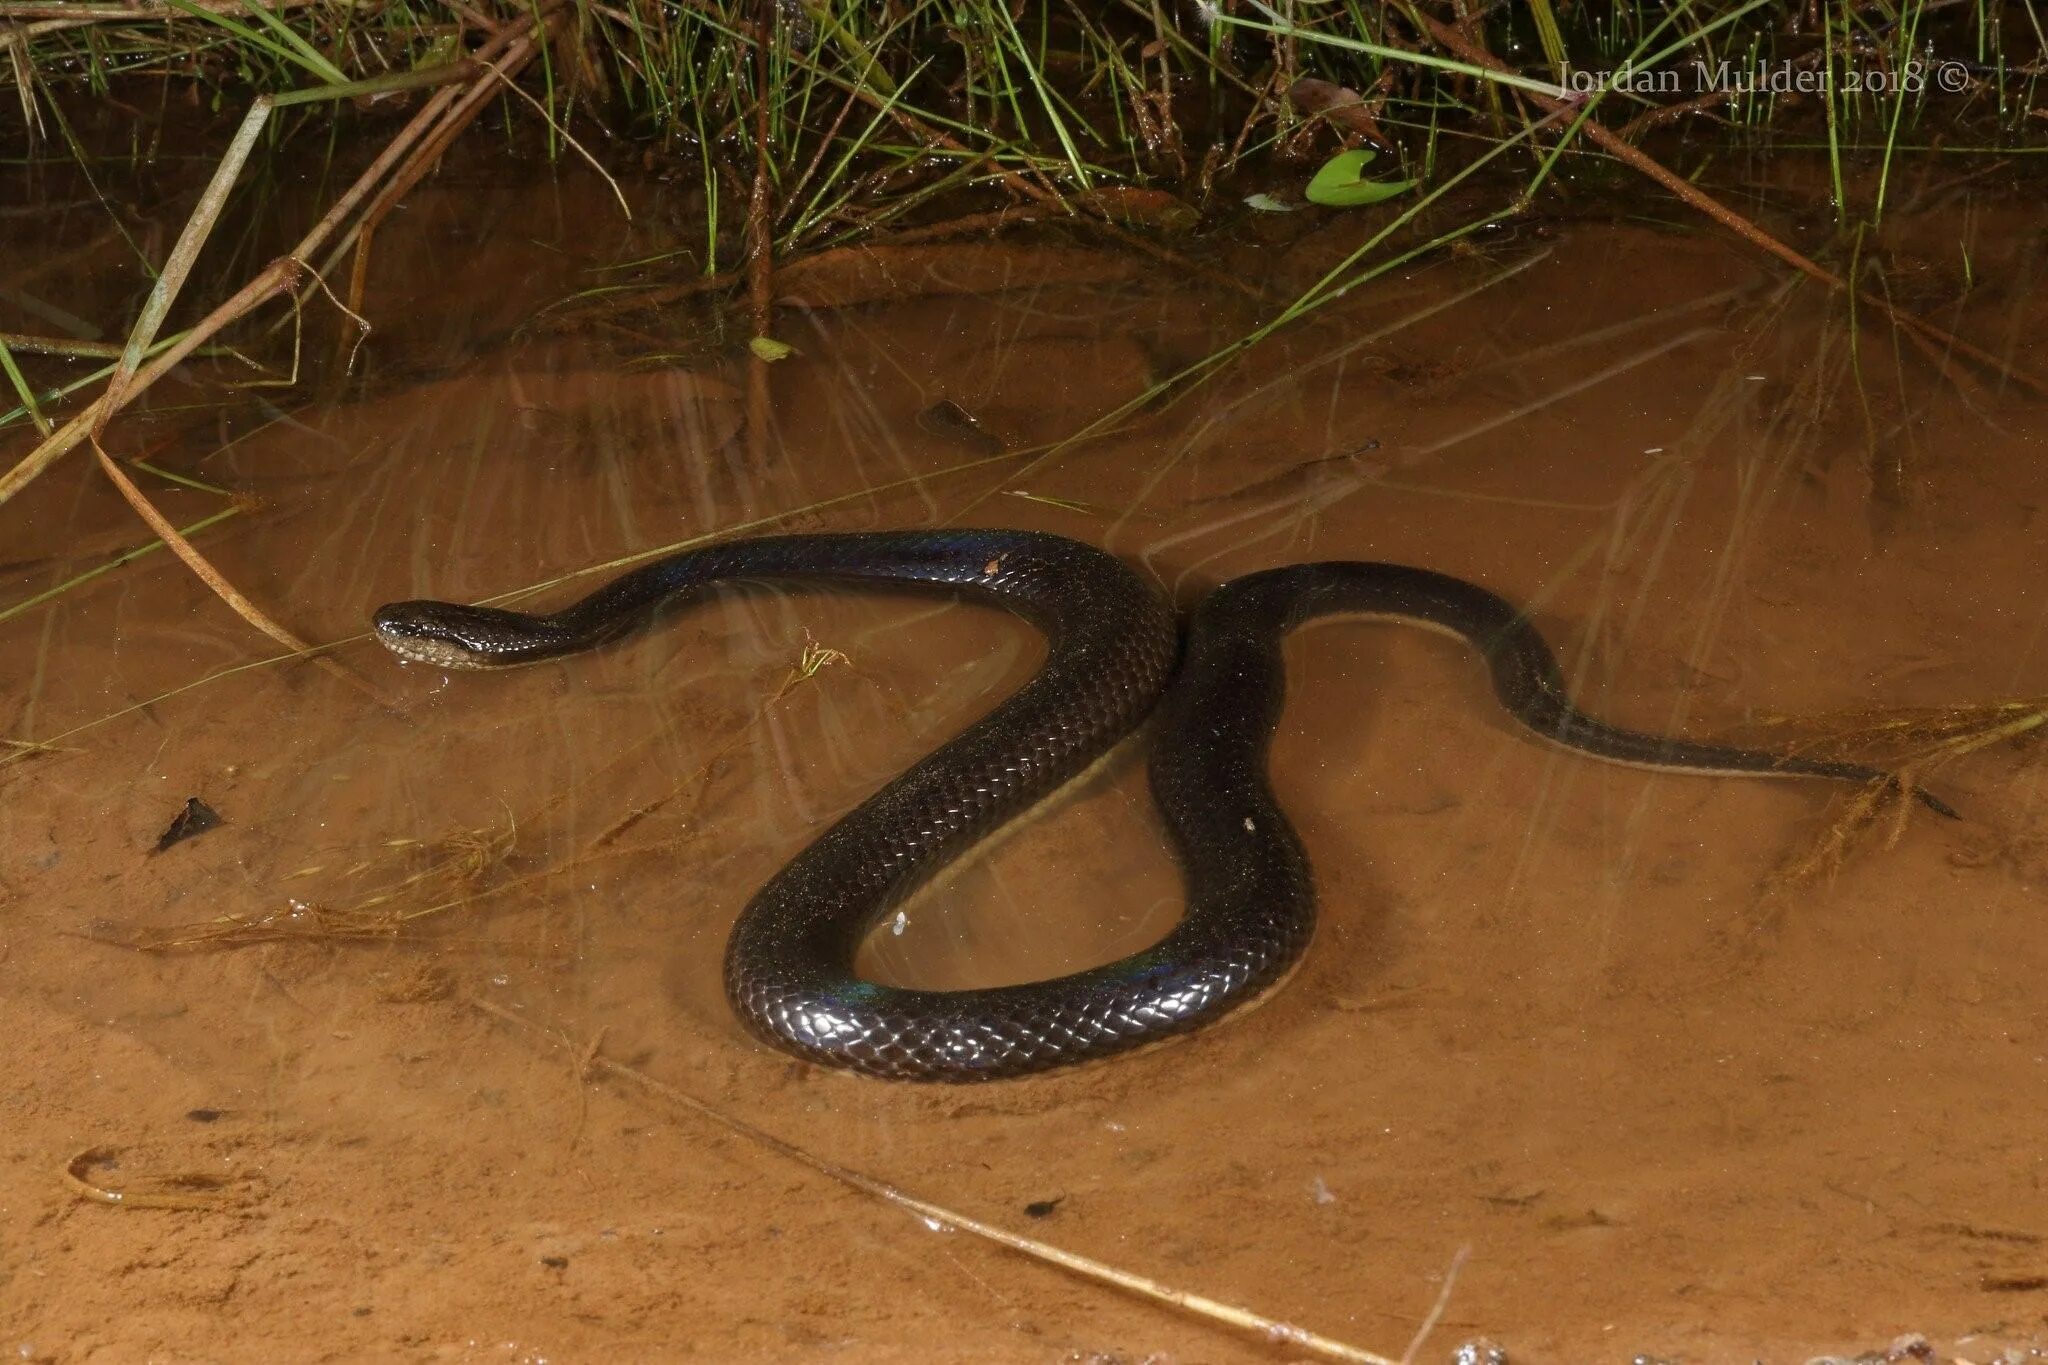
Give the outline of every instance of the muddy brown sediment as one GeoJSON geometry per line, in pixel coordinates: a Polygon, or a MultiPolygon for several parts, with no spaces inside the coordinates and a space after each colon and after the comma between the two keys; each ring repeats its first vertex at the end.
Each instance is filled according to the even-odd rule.
{"type": "MultiPolygon", "coordinates": [[[[0,770],[0,1022],[11,1042],[0,1100],[0,1344],[34,1359],[1292,1360],[1296,1353],[1130,1299],[883,1207],[704,1122],[603,1084],[464,1004],[472,996],[521,1013],[850,1169],[1127,1269],[1398,1357],[1461,1247],[1470,1251],[1423,1361],[1484,1335],[1522,1361],[1806,1359],[1923,1331],[1966,1359],[2040,1344],[2048,1239],[2039,1116],[2048,1110],[2040,770],[1999,748],[1936,776],[1964,823],[1915,818],[1899,845],[1769,903],[1762,886],[1827,820],[1825,785],[1644,775],[1529,744],[1457,646],[1420,631],[1333,623],[1296,636],[1274,779],[1317,864],[1325,918],[1304,969],[1263,1008],[1210,1032],[1109,1065],[958,1093],[821,1075],[757,1046],[731,1021],[717,978],[726,929],[752,890],[823,825],[1031,674],[1041,646],[1000,612],[937,601],[762,589],[721,595],[628,646],[496,677],[403,669],[364,639],[334,653],[400,703],[390,714],[323,672],[276,665],[165,693],[272,651],[161,553],[0,623],[11,735],[60,747],[0,770]],[[268,914],[280,941],[158,956],[98,940],[205,924],[268,914]],[[212,1208],[126,1210],[83,1198],[62,1173],[93,1148],[92,1181],[113,1190],[209,1176],[212,1208]],[[223,826],[146,858],[170,811],[201,790],[223,826]]],[[[312,639],[355,637],[384,600],[486,597],[734,526],[1024,525],[1109,545],[1185,601],[1230,575],[1301,558],[1388,558],[1452,572],[1529,604],[1595,713],[1624,724],[1705,734],[1765,714],[2038,695],[2043,677],[2041,408],[1990,383],[1964,396],[1867,337],[1855,370],[1838,313],[1728,243],[1625,225],[1565,224],[1376,281],[1193,392],[1064,451],[1003,459],[921,414],[949,402],[1013,448],[1058,440],[1246,330],[1245,309],[1143,263],[1063,282],[785,311],[770,469],[747,465],[733,373],[623,364],[617,342],[502,338],[515,248],[452,285],[424,202],[415,253],[380,244],[386,300],[434,299],[373,339],[371,395],[308,406],[222,450],[196,437],[154,458],[262,501],[198,541],[239,588],[312,639]]],[[[873,970],[930,986],[1026,979],[1130,952],[1172,923],[1179,891],[1132,754],[940,884],[873,945],[873,970]]],[[[4,607],[147,539],[86,460],[73,457],[5,508],[4,607]]],[[[1357,233],[1338,217],[1270,254],[1276,279],[1312,279],[1357,233]]],[[[2039,298],[1981,290],[1954,325],[1980,338],[2022,329],[2039,298]]],[[[555,199],[501,193],[498,242],[561,237],[555,199]]],[[[1980,277],[2027,281],[2041,247],[2013,233],[1977,244],[1980,277]]],[[[186,525],[220,500],[157,484],[165,514],[186,525]]],[[[569,287],[536,265],[532,306],[569,287]]]]}

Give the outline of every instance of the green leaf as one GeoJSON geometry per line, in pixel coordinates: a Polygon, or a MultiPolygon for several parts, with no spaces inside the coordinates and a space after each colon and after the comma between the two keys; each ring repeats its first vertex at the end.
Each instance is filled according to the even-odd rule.
{"type": "Polygon", "coordinates": [[[1303,193],[1310,202],[1331,207],[1352,207],[1377,203],[1404,193],[1414,188],[1417,182],[1412,180],[1378,181],[1360,179],[1360,173],[1378,154],[1370,149],[1353,149],[1339,154],[1324,164],[1311,179],[1303,193]]]}
{"type": "Polygon", "coordinates": [[[782,360],[794,353],[794,348],[788,344],[764,335],[757,335],[749,340],[749,350],[756,357],[768,363],[782,360]]]}
{"type": "Polygon", "coordinates": [[[452,62],[461,57],[461,46],[459,36],[454,32],[449,32],[435,39],[413,54],[410,68],[417,70],[452,62]]]}
{"type": "Polygon", "coordinates": [[[244,6],[298,56],[299,64],[321,78],[327,85],[347,84],[349,77],[337,67],[271,10],[256,0],[243,0],[244,6]]]}

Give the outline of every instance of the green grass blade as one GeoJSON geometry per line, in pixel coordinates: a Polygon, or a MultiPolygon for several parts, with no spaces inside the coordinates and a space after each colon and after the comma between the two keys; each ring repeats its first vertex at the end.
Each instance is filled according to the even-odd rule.
{"type": "MultiPolygon", "coordinates": [[[[327,84],[344,84],[348,77],[292,33],[293,43],[283,43],[264,32],[225,15],[204,8],[188,0],[165,0],[169,6],[203,22],[220,27],[282,63],[304,69],[327,84]]],[[[282,26],[282,21],[258,6],[258,10],[268,22],[282,26]]]]}

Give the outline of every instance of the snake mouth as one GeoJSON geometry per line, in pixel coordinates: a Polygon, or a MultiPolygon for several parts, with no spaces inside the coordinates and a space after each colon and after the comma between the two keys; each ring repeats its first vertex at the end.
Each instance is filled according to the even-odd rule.
{"type": "Polygon", "coordinates": [[[463,638],[461,609],[449,610],[436,603],[393,603],[377,610],[373,618],[373,633],[382,645],[403,660],[446,669],[479,670],[494,666],[491,654],[463,638]]]}
{"type": "Polygon", "coordinates": [[[492,608],[422,600],[392,603],[378,609],[373,618],[373,631],[379,642],[401,659],[444,669],[493,671],[554,658],[568,651],[559,628],[548,617],[538,617],[492,608]]]}
{"type": "Polygon", "coordinates": [[[460,645],[440,638],[408,634],[401,629],[386,628],[381,622],[375,630],[376,639],[403,661],[447,669],[482,670],[491,666],[460,645]]]}

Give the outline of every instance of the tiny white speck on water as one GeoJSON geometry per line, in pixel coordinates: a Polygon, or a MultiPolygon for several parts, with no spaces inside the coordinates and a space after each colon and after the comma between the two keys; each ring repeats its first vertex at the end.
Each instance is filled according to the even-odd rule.
{"type": "Polygon", "coordinates": [[[1331,1191],[1322,1177],[1318,1175],[1311,1181],[1311,1188],[1314,1200],[1318,1205],[1328,1205],[1337,1202],[1337,1196],[1331,1191]]]}
{"type": "Polygon", "coordinates": [[[892,935],[901,936],[905,931],[908,924],[908,917],[906,912],[899,909],[894,918],[891,928],[892,935]]]}
{"type": "Polygon", "coordinates": [[[1663,453],[1664,447],[1651,447],[1644,449],[1643,454],[1650,455],[1663,453]]]}
{"type": "Polygon", "coordinates": [[[1246,817],[1243,822],[1246,832],[1255,832],[1256,828],[1254,820],[1250,817],[1246,817]]]}

